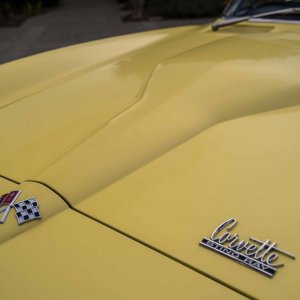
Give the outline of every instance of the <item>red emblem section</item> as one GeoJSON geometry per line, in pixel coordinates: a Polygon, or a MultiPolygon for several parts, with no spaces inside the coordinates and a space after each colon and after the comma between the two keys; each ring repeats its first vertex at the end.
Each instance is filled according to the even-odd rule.
{"type": "Polygon", "coordinates": [[[20,191],[13,191],[9,193],[1,196],[0,199],[0,209],[2,206],[9,205],[13,202],[13,201],[19,192],[20,191]]]}
{"type": "Polygon", "coordinates": [[[8,214],[14,203],[18,197],[20,195],[21,191],[13,191],[11,192],[1,196],[0,199],[0,215],[3,214],[0,217],[0,224],[3,224],[5,221],[8,214]],[[5,206],[2,209],[1,207],[5,206]]]}

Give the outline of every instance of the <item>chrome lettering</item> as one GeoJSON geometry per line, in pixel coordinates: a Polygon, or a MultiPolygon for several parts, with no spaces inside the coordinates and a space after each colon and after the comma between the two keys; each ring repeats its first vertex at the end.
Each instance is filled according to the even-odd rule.
{"type": "Polygon", "coordinates": [[[275,263],[278,259],[278,254],[276,252],[283,254],[291,258],[296,259],[293,255],[276,247],[276,243],[269,240],[263,242],[251,237],[248,241],[240,240],[238,233],[231,233],[232,229],[237,225],[237,219],[231,218],[220,224],[212,233],[210,238],[204,238],[200,244],[238,261],[259,271],[271,277],[275,274],[277,268],[284,266],[284,263],[275,263]]]}

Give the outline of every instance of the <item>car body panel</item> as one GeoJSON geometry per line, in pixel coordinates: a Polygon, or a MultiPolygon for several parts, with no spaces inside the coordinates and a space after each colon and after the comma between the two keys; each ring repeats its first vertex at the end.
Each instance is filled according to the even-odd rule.
{"type": "MultiPolygon", "coordinates": [[[[39,66],[39,62],[60,55],[59,62],[70,57],[70,65],[76,60],[77,52],[72,53],[72,48],[52,52],[6,65],[4,70],[10,74],[20,71],[18,80],[28,77],[30,83],[10,92],[13,81],[9,76],[3,81],[2,108],[0,112],[2,124],[0,136],[5,146],[0,148],[0,174],[22,184],[48,186],[61,205],[54,205],[52,217],[42,223],[32,222],[32,228],[5,245],[5,254],[17,248],[19,241],[37,231],[43,242],[58,230],[57,246],[61,243],[68,253],[74,248],[74,256],[88,255],[88,268],[94,271],[90,252],[75,247],[75,237],[69,247],[62,241],[69,238],[70,230],[85,231],[85,223],[94,222],[92,228],[106,226],[144,246],[147,250],[163,254],[175,264],[183,265],[215,280],[250,297],[269,299],[293,298],[300,292],[298,281],[300,273],[298,261],[279,256],[285,265],[270,279],[199,246],[199,241],[223,221],[235,217],[239,222],[237,230],[244,240],[252,236],[277,242],[280,247],[299,257],[300,245],[297,234],[300,223],[295,212],[299,210],[299,172],[300,80],[298,75],[300,66],[300,30],[289,24],[256,24],[248,22],[212,33],[209,27],[190,27],[133,35],[124,52],[119,47],[126,38],[114,39],[91,44],[92,54],[86,65],[82,61],[74,68],[66,64],[60,78],[51,65],[39,66]],[[107,46],[104,60],[98,59],[98,50],[107,46]],[[59,227],[65,218],[68,228],[59,232],[59,227]],[[22,69],[33,65],[32,75],[22,69]],[[37,74],[44,74],[39,83],[37,74]]],[[[96,249],[107,239],[92,230],[84,237],[92,240],[86,242],[96,249]]],[[[82,59],[89,54],[88,45],[82,45],[84,52],[82,59]]],[[[40,272],[39,266],[35,266],[33,272],[40,272]]],[[[49,264],[45,263],[45,268],[55,269],[49,264]]]]}
{"type": "Polygon", "coordinates": [[[245,292],[259,299],[293,298],[300,290],[298,283],[300,274],[299,260],[294,260],[279,254],[279,260],[286,265],[278,269],[277,274],[271,279],[231,261],[198,245],[199,241],[204,237],[210,237],[214,229],[224,221],[235,217],[239,223],[233,231],[246,241],[252,236],[264,241],[268,239],[278,243],[278,247],[287,251],[298,257],[300,253],[300,244],[298,238],[298,230],[300,222],[297,212],[300,208],[299,200],[300,196],[299,185],[300,161],[299,149],[300,105],[291,108],[274,111],[222,123],[204,132],[182,145],[97,193],[75,207],[80,210],[137,238],[193,267],[245,292]]]}
{"type": "Polygon", "coordinates": [[[185,27],[175,31],[163,30],[159,32],[141,35],[135,34],[128,36],[112,38],[101,41],[96,41],[63,48],[55,51],[51,51],[6,64],[1,65],[0,76],[6,79],[0,82],[1,93],[0,103],[2,107],[23,99],[44,90],[71,80],[75,78],[101,68],[105,65],[129,53],[138,51],[144,48],[167,38],[182,34],[186,31],[185,27]]]}
{"type": "MultiPolygon", "coordinates": [[[[1,91],[0,102],[3,106],[0,112],[2,123],[1,137],[7,146],[0,149],[1,174],[20,182],[33,177],[58,159],[66,152],[101,128],[137,102],[155,66],[170,55],[176,54],[199,44],[193,33],[197,28],[190,28],[184,29],[156,32],[137,35],[128,38],[111,39],[107,41],[72,47],[36,56],[3,66],[2,74],[5,79],[1,83],[1,91]],[[187,41],[179,46],[177,41],[178,36],[187,41]],[[21,87],[11,88],[16,81],[21,87]],[[152,48],[157,49],[154,56],[152,48]],[[78,55],[82,47],[82,54],[78,55]],[[60,78],[56,75],[61,73],[60,78]]],[[[217,38],[208,36],[200,44],[205,43],[217,38]]]]}
{"type": "MultiPolygon", "coordinates": [[[[2,257],[1,266],[1,298],[6,299],[149,299],[198,299],[203,297],[207,299],[247,299],[238,293],[160,254],[139,243],[92,220],[67,207],[61,199],[53,192],[42,185],[35,183],[29,182],[19,185],[10,186],[10,188],[23,190],[19,198],[23,200],[34,195],[39,204],[44,219],[19,226],[11,212],[5,223],[0,228],[0,252],[2,257]]],[[[10,183],[1,178],[0,182],[1,192],[5,192],[2,188],[10,183]]]]}
{"type": "MultiPolygon", "coordinates": [[[[205,29],[192,27],[181,32],[171,31],[170,36],[165,33],[148,33],[150,46],[140,49],[142,41],[131,52],[102,63],[94,58],[94,64],[92,69],[82,67],[82,71],[57,83],[50,84],[38,92],[31,90],[31,94],[22,88],[11,89],[12,80],[10,76],[2,82],[1,102],[12,97],[15,104],[7,106],[0,111],[3,128],[1,135],[7,146],[1,149],[1,174],[20,182],[35,177],[64,156],[67,153],[99,131],[103,135],[115,136],[117,144],[124,144],[118,134],[120,128],[113,128],[116,119],[121,126],[129,126],[129,120],[120,121],[126,116],[136,115],[133,126],[141,126],[136,120],[140,120],[155,107],[163,115],[162,105],[168,102],[175,113],[180,112],[185,101],[185,96],[189,97],[191,102],[187,108],[193,113],[188,112],[178,122],[185,122],[186,118],[194,118],[205,113],[211,113],[202,124],[193,120],[189,120],[188,128],[184,128],[184,137],[168,138],[172,144],[163,146],[165,151],[197,132],[225,119],[297,103],[297,76],[286,76],[288,72],[297,72],[298,68],[297,52],[299,41],[291,34],[288,40],[282,40],[286,35],[287,27],[281,28],[284,33],[278,33],[279,29],[272,28],[275,32],[266,41],[264,31],[259,34],[240,35],[234,32],[223,32],[212,34],[205,29]],[[264,93],[271,93],[274,85],[278,88],[277,94],[285,92],[284,98],[289,98],[282,104],[278,99],[270,99],[274,92],[263,99],[250,86],[251,92],[247,94],[251,105],[246,102],[240,103],[240,89],[228,99],[223,99],[226,89],[233,90],[231,85],[239,84],[243,90],[250,84],[255,84],[271,74],[275,77],[265,83],[264,93]],[[220,116],[213,112],[215,105],[226,105],[226,113],[220,116]],[[206,107],[208,103],[204,103],[208,97],[216,97],[211,106],[206,107]],[[268,52],[268,57],[261,52],[262,47],[268,52]],[[237,101],[245,107],[234,107],[237,101]],[[167,83],[178,82],[175,88],[167,83]],[[288,46],[283,54],[282,45],[288,46]],[[224,80],[225,76],[230,80],[227,84],[224,80]],[[220,86],[219,90],[215,90],[213,86],[220,86]],[[282,71],[273,74],[276,69],[282,71]],[[176,98],[173,93],[180,93],[176,98]],[[141,107],[140,112],[134,112],[141,107]],[[220,95],[213,95],[219,91],[220,95]]],[[[37,56],[37,63],[33,57],[21,61],[20,72],[16,70],[18,63],[7,64],[5,74],[21,73],[15,81],[22,82],[28,77],[37,82],[37,74],[47,74],[55,77],[52,70],[44,66],[42,59],[37,56]],[[26,72],[22,72],[22,64],[27,64],[26,72]]],[[[63,64],[63,58],[68,56],[72,63],[78,55],[72,48],[59,51],[62,59],[57,62],[63,64]]],[[[56,51],[41,55],[44,59],[59,56],[56,51]]],[[[97,54],[101,46],[96,47],[93,42],[91,46],[97,54]]],[[[128,164],[135,168],[135,163],[128,159],[128,164]]],[[[266,28],[261,25],[254,25],[256,29],[266,28]]],[[[144,162],[151,159],[142,154],[144,162]]],[[[89,174],[94,178],[94,173],[87,167],[89,174]]],[[[70,72],[66,62],[65,73],[70,72]]],[[[153,122],[157,122],[158,116],[153,116],[153,122]]],[[[108,145],[108,154],[112,152],[111,146],[108,145]]],[[[42,81],[37,86],[47,84],[42,81]]],[[[134,46],[137,41],[132,37],[134,46]]],[[[103,143],[97,137],[99,145],[103,143]]],[[[106,181],[111,180],[106,174],[106,181]]],[[[103,154],[100,157],[107,161],[103,154]]]]}
{"type": "Polygon", "coordinates": [[[162,62],[153,72],[141,99],[132,106],[111,120],[103,127],[98,128],[89,136],[60,157],[49,167],[33,178],[47,183],[64,195],[73,205],[79,203],[94,193],[123,177],[218,123],[245,116],[299,104],[300,80],[297,75],[300,66],[299,51],[300,40],[290,40],[286,42],[280,38],[267,40],[258,39],[256,34],[252,37],[228,37],[185,52],[162,62]],[[81,165],[81,171],[77,172],[77,165],[81,165]],[[261,51],[263,47],[268,55],[261,51]],[[222,54],[218,51],[222,47],[222,54]]]}

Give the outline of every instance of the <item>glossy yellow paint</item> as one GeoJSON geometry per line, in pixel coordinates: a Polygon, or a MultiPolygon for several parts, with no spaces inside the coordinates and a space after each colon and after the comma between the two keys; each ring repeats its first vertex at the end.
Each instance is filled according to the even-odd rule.
{"type": "Polygon", "coordinates": [[[259,299],[281,299],[285,296],[291,300],[300,293],[299,281],[300,273],[299,260],[293,260],[281,255],[279,260],[285,263],[284,267],[279,269],[274,278],[270,279],[199,246],[198,242],[204,237],[209,236],[218,225],[230,218],[236,218],[240,224],[232,231],[246,241],[252,236],[264,241],[270,239],[277,243],[279,247],[300,257],[300,245],[298,237],[300,201],[299,179],[300,169],[300,155],[298,150],[300,146],[300,105],[290,108],[252,116],[223,123],[206,131],[126,177],[113,184],[79,204],[77,208],[138,238],[196,268],[221,280],[229,285],[236,287],[259,299]]]}
{"type": "MultiPolygon", "coordinates": [[[[127,38],[113,39],[103,42],[96,42],[86,45],[72,47],[40,55],[36,58],[30,58],[2,66],[0,76],[6,80],[1,80],[0,93],[0,102],[3,108],[0,113],[2,124],[0,135],[7,146],[0,149],[0,164],[2,174],[18,181],[23,181],[34,176],[50,165],[56,160],[94,132],[103,127],[118,115],[136,103],[141,95],[153,69],[160,61],[165,59],[171,54],[179,53],[200,43],[189,32],[197,29],[184,29],[165,31],[136,35],[127,38]],[[186,40],[182,45],[178,46],[178,38],[186,40]],[[154,54],[151,48],[157,49],[158,44],[160,51],[154,54]]],[[[208,36],[202,43],[209,42],[215,38],[208,36]]]]}
{"type": "MultiPolygon", "coordinates": [[[[105,123],[96,128],[85,138],[65,149],[51,162],[51,166],[43,169],[34,177],[53,186],[74,204],[81,202],[87,197],[137,169],[212,126],[224,121],[280,108],[299,104],[300,80],[298,73],[300,66],[300,39],[283,40],[283,34],[274,33],[267,38],[265,33],[249,35],[236,35],[220,32],[215,35],[210,32],[193,31],[186,36],[195,43],[199,40],[200,46],[163,60],[152,70],[151,76],[143,86],[136,100],[125,110],[112,117],[105,123]],[[212,37],[210,42],[201,46],[202,36],[212,37]],[[76,171],[80,165],[80,172],[76,171]]],[[[138,57],[128,58],[128,69],[123,75],[125,82],[133,70],[137,76],[142,78],[139,68],[143,70],[148,67],[145,55],[156,57],[162,47],[156,44],[154,49],[138,53],[138,57]]],[[[109,87],[112,93],[118,92],[117,99],[124,99],[124,95],[115,80],[109,87]]],[[[180,45],[188,43],[181,38],[175,41],[180,45]]],[[[10,169],[16,164],[6,164],[10,169]]],[[[82,128],[86,123],[82,121],[82,128]]],[[[53,126],[46,122],[46,126],[53,126]]],[[[59,135],[62,139],[65,135],[59,135]]],[[[15,174],[20,175],[18,170],[15,174]]]]}
{"type": "MultiPolygon", "coordinates": [[[[65,197],[71,206],[151,246],[237,290],[254,297],[268,299],[295,298],[299,293],[300,263],[280,256],[285,265],[272,280],[198,246],[200,239],[211,234],[213,229],[228,218],[235,217],[240,222],[236,230],[243,239],[253,236],[263,240],[269,238],[277,242],[280,247],[299,257],[300,249],[298,230],[300,156],[299,152],[300,102],[300,27],[296,25],[244,23],[213,32],[207,27],[189,27],[145,33],[63,49],[2,66],[2,74],[9,74],[3,82],[0,94],[0,116],[3,126],[0,130],[5,146],[0,148],[0,174],[20,182],[31,180],[44,182],[65,197]]],[[[87,256],[87,267],[79,263],[79,273],[86,275],[90,270],[93,282],[101,285],[95,275],[100,266],[92,263],[95,257],[91,253],[105,243],[112,244],[110,251],[119,243],[139,245],[131,249],[142,249],[143,263],[131,272],[122,274],[128,286],[125,294],[129,294],[137,275],[145,268],[154,268],[143,282],[149,290],[148,281],[156,286],[166,275],[175,283],[188,277],[171,268],[184,268],[165,258],[172,267],[163,267],[159,261],[146,263],[148,255],[160,256],[151,250],[117,234],[114,241],[115,233],[66,208],[64,202],[52,193],[47,198],[57,197],[56,203],[61,202],[62,207],[54,205],[56,215],[38,224],[3,246],[6,255],[27,239],[32,240],[36,234],[44,242],[38,252],[51,252],[46,238],[59,232],[55,245],[66,251],[58,261],[62,263],[72,248],[75,256],[87,256]],[[90,248],[86,249],[81,245],[72,230],[81,232],[90,248]],[[67,229],[58,230],[64,219],[67,229]],[[162,268],[161,278],[152,275],[162,268]],[[101,229],[111,232],[106,236],[102,236],[101,229]]],[[[108,269],[125,254],[123,264],[131,265],[133,257],[121,251],[110,256],[106,251],[101,259],[110,261],[104,269],[108,276],[102,283],[107,289],[112,283],[112,274],[108,269]]],[[[165,298],[189,299],[199,295],[196,282],[191,294],[180,288],[170,291],[169,285],[159,287],[165,298]]],[[[50,282],[54,281],[55,266],[43,261],[45,269],[49,269],[50,282]]],[[[199,289],[207,293],[218,284],[199,283],[199,289]]],[[[76,264],[72,265],[70,260],[67,264],[72,279],[65,286],[74,281],[76,264]]],[[[46,276],[39,278],[41,290],[47,285],[46,276]]],[[[105,297],[95,290],[92,283],[90,294],[105,297]]],[[[88,287],[83,287],[76,295],[79,299],[88,287]]],[[[194,276],[194,271],[185,270],[187,276],[194,276]]],[[[34,266],[33,274],[38,274],[40,267],[34,266]]],[[[207,280],[196,274],[199,281],[207,280]]],[[[152,298],[159,296],[149,293],[152,298]]],[[[226,289],[219,287],[221,293],[226,289]]]]}
{"type": "MultiPolygon", "coordinates": [[[[1,225],[0,232],[1,242],[0,251],[2,259],[1,264],[1,295],[2,299],[12,300],[20,298],[25,299],[187,299],[216,299],[221,297],[225,299],[247,299],[237,293],[211,280],[128,238],[116,232],[65,207],[62,200],[57,201],[58,196],[43,186],[36,183],[26,183],[19,186],[15,185],[8,188],[13,189],[18,188],[23,191],[20,201],[35,195],[44,219],[40,221],[33,221],[25,225],[18,226],[11,213],[5,224],[1,225]],[[15,233],[5,240],[4,238],[9,233],[15,233]],[[55,213],[50,216],[50,212],[55,213]]],[[[1,178],[1,187],[8,184],[1,178]]]]}

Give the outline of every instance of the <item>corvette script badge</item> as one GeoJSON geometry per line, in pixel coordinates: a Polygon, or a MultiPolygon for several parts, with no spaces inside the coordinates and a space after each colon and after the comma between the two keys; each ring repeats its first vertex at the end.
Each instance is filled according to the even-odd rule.
{"type": "Polygon", "coordinates": [[[231,218],[218,226],[212,233],[210,238],[204,237],[200,243],[200,245],[234,260],[261,273],[270,277],[274,276],[278,268],[283,266],[284,264],[279,262],[275,263],[275,262],[279,258],[277,252],[295,260],[295,256],[285,251],[278,248],[275,243],[270,240],[262,241],[252,237],[246,242],[239,239],[238,233],[231,234],[230,232],[237,224],[237,219],[231,218]]]}
{"type": "Polygon", "coordinates": [[[14,208],[17,221],[19,225],[36,219],[40,219],[41,215],[38,208],[38,204],[34,197],[15,203],[15,202],[21,193],[21,191],[13,191],[0,197],[0,214],[3,214],[0,220],[0,224],[4,223],[11,209],[14,208]]]}

